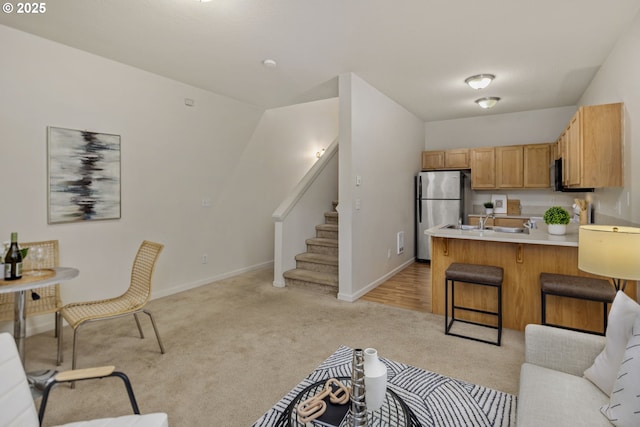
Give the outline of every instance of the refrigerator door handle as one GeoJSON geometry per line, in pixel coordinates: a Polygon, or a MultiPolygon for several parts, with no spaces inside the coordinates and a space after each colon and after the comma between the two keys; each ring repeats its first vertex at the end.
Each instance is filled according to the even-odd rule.
{"type": "Polygon", "coordinates": [[[422,176],[418,176],[418,197],[417,201],[418,205],[418,211],[419,223],[422,223],[422,176]]]}

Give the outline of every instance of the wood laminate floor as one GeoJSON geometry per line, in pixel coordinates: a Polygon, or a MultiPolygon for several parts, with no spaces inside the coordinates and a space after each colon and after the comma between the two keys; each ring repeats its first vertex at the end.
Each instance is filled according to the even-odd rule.
{"type": "Polygon", "coordinates": [[[368,293],[361,297],[365,300],[408,309],[420,311],[431,312],[431,289],[430,264],[415,262],[410,265],[368,293]]]}

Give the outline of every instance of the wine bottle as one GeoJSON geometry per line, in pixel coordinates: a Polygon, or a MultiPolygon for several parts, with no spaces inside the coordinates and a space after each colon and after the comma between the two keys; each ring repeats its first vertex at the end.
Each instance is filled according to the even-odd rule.
{"type": "Polygon", "coordinates": [[[5,280],[16,280],[22,278],[22,255],[18,246],[18,241],[17,232],[11,232],[11,244],[5,256],[4,263],[4,276],[5,280]]]}

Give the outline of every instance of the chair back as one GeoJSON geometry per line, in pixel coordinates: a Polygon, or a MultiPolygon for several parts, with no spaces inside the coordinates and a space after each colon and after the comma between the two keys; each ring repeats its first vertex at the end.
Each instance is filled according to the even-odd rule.
{"type": "Polygon", "coordinates": [[[4,426],[39,427],[38,416],[20,357],[13,337],[8,333],[0,333],[0,426],[4,426]]]}
{"type": "MultiPolygon", "coordinates": [[[[56,312],[62,305],[59,286],[57,283],[37,290],[40,299],[35,300],[29,297],[26,303],[26,310],[27,316],[51,313],[56,312]]],[[[39,267],[46,269],[54,268],[59,266],[59,245],[58,240],[47,240],[49,241],[27,242],[23,242],[18,245],[22,248],[30,248],[39,247],[44,250],[44,259],[39,267]]],[[[0,321],[10,320],[14,319],[14,293],[4,293],[0,295],[0,321]]],[[[28,253],[27,256],[23,261],[23,271],[27,271],[36,268],[31,257],[28,253]]]]}
{"type": "Polygon", "coordinates": [[[153,274],[157,260],[164,246],[164,245],[144,240],[141,244],[135,257],[132,269],[131,276],[130,286],[123,296],[127,300],[136,307],[143,307],[149,300],[151,295],[152,279],[153,274]]]}

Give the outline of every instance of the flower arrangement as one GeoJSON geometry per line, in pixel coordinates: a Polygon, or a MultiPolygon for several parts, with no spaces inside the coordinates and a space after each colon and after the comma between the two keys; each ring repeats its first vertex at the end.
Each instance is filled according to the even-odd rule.
{"type": "Polygon", "coordinates": [[[488,209],[492,209],[494,206],[492,202],[485,202],[484,205],[484,207],[488,209]]]}
{"type": "Polygon", "coordinates": [[[562,224],[567,225],[570,221],[570,216],[569,212],[565,209],[561,207],[557,206],[553,206],[546,210],[543,216],[543,219],[546,224],[562,224]]]}

